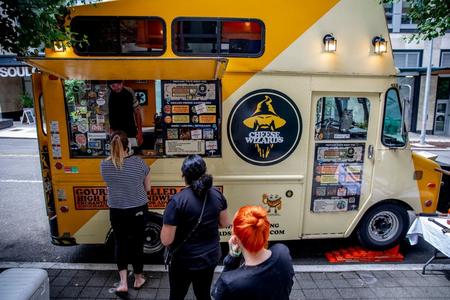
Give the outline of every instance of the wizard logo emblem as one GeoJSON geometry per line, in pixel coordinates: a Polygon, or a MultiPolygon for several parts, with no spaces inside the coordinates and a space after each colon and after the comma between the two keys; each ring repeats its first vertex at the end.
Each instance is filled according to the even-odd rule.
{"type": "Polygon", "coordinates": [[[299,141],[301,134],[301,118],[298,109],[293,101],[288,97],[282,93],[274,90],[259,90],[248,94],[241,99],[232,109],[228,123],[228,134],[233,150],[243,159],[250,163],[258,165],[269,165],[277,163],[288,157],[295,149],[299,141]]]}
{"type": "Polygon", "coordinates": [[[252,116],[244,120],[244,125],[254,130],[245,140],[249,143],[253,143],[257,150],[259,156],[264,159],[269,157],[270,151],[276,143],[283,143],[283,138],[276,129],[283,127],[287,122],[276,113],[272,104],[273,100],[269,96],[265,95],[265,99],[258,103],[255,111],[252,116]]]}

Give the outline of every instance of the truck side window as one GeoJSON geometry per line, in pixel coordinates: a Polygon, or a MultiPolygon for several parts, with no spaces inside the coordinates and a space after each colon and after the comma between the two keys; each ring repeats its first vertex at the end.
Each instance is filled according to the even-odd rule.
{"type": "Polygon", "coordinates": [[[353,97],[323,97],[318,100],[316,108],[315,139],[318,140],[365,140],[367,137],[367,133],[370,108],[370,102],[367,98],[353,97]]]}
{"type": "Polygon", "coordinates": [[[81,56],[122,55],[158,56],[163,54],[165,50],[165,25],[162,19],[155,17],[123,17],[101,16],[80,16],[73,18],[71,24],[71,30],[77,33],[78,37],[86,37],[87,43],[78,44],[74,46],[75,53],[81,56]]]}
{"type": "Polygon", "coordinates": [[[385,146],[390,147],[404,147],[406,143],[406,135],[402,133],[401,127],[402,126],[402,113],[399,95],[397,90],[391,87],[386,93],[384,111],[383,125],[382,138],[382,142],[385,146]]]}
{"type": "Polygon", "coordinates": [[[254,19],[234,19],[222,18],[218,19],[202,18],[178,18],[173,22],[172,29],[172,46],[175,53],[181,56],[215,56],[254,57],[258,57],[262,55],[264,51],[264,34],[265,28],[262,21],[254,19]]]}

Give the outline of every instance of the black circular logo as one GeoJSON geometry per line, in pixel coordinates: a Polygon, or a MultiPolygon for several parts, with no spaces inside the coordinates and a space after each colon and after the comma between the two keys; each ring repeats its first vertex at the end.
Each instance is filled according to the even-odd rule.
{"type": "Polygon", "coordinates": [[[234,151],[243,159],[251,164],[260,165],[270,165],[278,163],[287,158],[295,149],[300,139],[302,131],[302,122],[300,113],[294,102],[287,96],[279,91],[267,89],[260,89],[252,92],[246,95],[236,103],[231,112],[228,122],[228,137],[234,151]]]}

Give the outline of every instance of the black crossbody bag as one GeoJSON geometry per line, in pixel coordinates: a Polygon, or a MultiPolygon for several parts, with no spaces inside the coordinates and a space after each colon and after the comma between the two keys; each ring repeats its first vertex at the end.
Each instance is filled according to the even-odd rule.
{"type": "Polygon", "coordinates": [[[205,196],[205,197],[200,215],[197,222],[193,228],[186,236],[182,242],[175,248],[170,250],[170,246],[165,248],[164,255],[164,261],[165,269],[167,269],[167,267],[171,265],[173,257],[186,242],[190,239],[194,232],[195,232],[202,221],[202,219],[204,212],[206,202],[208,195],[208,190],[205,196]]]}

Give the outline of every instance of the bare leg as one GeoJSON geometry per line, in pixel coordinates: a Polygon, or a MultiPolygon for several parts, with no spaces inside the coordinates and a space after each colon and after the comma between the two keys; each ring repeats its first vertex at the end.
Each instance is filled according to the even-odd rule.
{"type": "Polygon", "coordinates": [[[117,292],[127,292],[128,290],[127,279],[127,275],[128,271],[125,269],[119,271],[120,280],[120,284],[119,285],[116,289],[117,292]]]}

